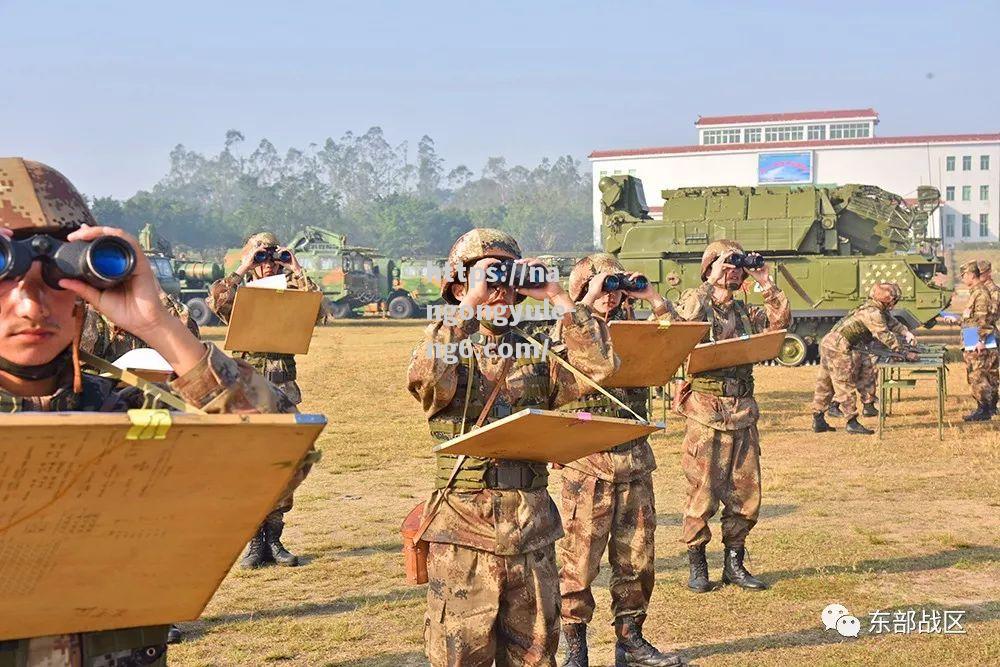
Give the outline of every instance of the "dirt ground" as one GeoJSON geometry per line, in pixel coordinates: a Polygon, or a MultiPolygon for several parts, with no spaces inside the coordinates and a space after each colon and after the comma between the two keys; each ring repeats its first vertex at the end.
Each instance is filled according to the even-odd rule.
{"type": "MultiPolygon", "coordinates": [[[[750,537],[751,570],[773,585],[769,591],[753,593],[728,586],[700,596],[687,591],[686,554],[678,540],[685,488],[680,468],[681,419],[669,414],[666,432],[652,439],[660,468],[654,474],[658,507],[657,582],[646,627],[647,637],[661,647],[674,646],[699,665],[998,665],[1000,654],[1000,423],[965,425],[959,417],[971,408],[962,368],[951,367],[944,442],[937,439],[930,388],[925,385],[905,395],[889,422],[885,438],[811,433],[809,407],[816,367],[756,369],[760,404],[764,503],[761,521],[750,537]],[[870,613],[883,612],[961,611],[964,634],[870,633],[870,613]],[[841,603],[861,620],[862,636],[848,639],[822,626],[820,612],[830,603],[841,603]]],[[[310,354],[298,362],[305,412],[325,413],[331,422],[318,444],[325,455],[297,494],[283,542],[309,561],[297,569],[232,570],[198,622],[183,623],[188,638],[169,652],[173,665],[426,665],[421,646],[425,589],[404,584],[399,535],[400,520],[431,489],[433,464],[429,435],[418,405],[404,390],[405,369],[422,324],[359,321],[318,329],[310,354]]],[[[613,640],[605,566],[595,590],[598,606],[591,632],[592,665],[613,665],[613,640]]],[[[712,580],[721,575],[721,545],[714,539],[708,550],[712,580]]],[[[550,482],[550,493],[559,494],[559,473],[550,482]]],[[[209,329],[210,337],[220,339],[221,330],[209,329]]]]}

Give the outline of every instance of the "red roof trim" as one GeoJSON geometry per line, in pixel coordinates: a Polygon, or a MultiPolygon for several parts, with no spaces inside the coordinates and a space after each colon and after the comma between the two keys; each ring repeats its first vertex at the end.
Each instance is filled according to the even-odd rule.
{"type": "Polygon", "coordinates": [[[733,151],[769,151],[793,148],[811,148],[941,143],[1000,142],[1000,132],[980,134],[929,135],[922,135],[849,139],[743,144],[730,144],[698,145],[628,149],[595,150],[588,155],[590,159],[621,157],[693,153],[707,153],[733,151]]]}
{"type": "Polygon", "coordinates": [[[759,123],[814,120],[826,120],[848,118],[871,118],[878,119],[878,113],[872,108],[859,109],[837,110],[744,115],[713,116],[699,117],[695,124],[696,126],[715,125],[723,125],[747,123],[759,123]]]}

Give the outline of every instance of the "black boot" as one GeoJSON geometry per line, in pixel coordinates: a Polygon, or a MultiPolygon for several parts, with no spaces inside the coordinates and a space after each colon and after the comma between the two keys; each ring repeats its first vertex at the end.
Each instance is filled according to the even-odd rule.
{"type": "Polygon", "coordinates": [[[638,616],[624,616],[615,618],[615,628],[618,639],[615,649],[615,667],[672,667],[684,664],[679,654],[671,653],[662,653],[643,638],[641,629],[646,615],[638,616]]]}
{"type": "Polygon", "coordinates": [[[696,548],[688,547],[688,554],[690,574],[688,585],[689,589],[700,594],[711,590],[711,584],[709,580],[707,560],[706,559],[706,546],[702,545],[696,548]]]}
{"type": "Polygon", "coordinates": [[[274,562],[273,558],[270,551],[265,544],[265,530],[263,523],[248,544],[247,552],[240,561],[240,567],[244,569],[254,569],[259,568],[274,562]]]}
{"type": "Polygon", "coordinates": [[[722,578],[723,583],[731,583],[750,590],[763,590],[769,588],[766,583],[754,577],[745,567],[743,562],[745,554],[745,547],[732,547],[726,546],[724,552],[724,570],[722,578]]]}
{"type": "Polygon", "coordinates": [[[963,420],[969,422],[989,421],[992,417],[992,413],[989,406],[984,403],[979,403],[977,409],[968,415],[963,416],[963,420]]]}
{"type": "Polygon", "coordinates": [[[845,416],[840,409],[840,405],[836,402],[832,402],[830,406],[827,411],[827,414],[832,417],[837,418],[842,418],[845,416]]]}
{"type": "Polygon", "coordinates": [[[875,417],[879,416],[879,411],[875,406],[874,401],[870,403],[864,403],[862,413],[863,416],[870,417],[875,417]]]}
{"type": "Polygon", "coordinates": [[[170,625],[167,636],[166,643],[169,644],[176,644],[181,642],[183,638],[183,632],[178,626],[174,625],[170,625]]]}
{"type": "Polygon", "coordinates": [[[848,420],[845,429],[847,433],[852,434],[873,435],[874,431],[859,423],[856,416],[848,420]]]}
{"type": "Polygon", "coordinates": [[[813,431],[817,433],[830,432],[836,431],[836,429],[828,424],[825,419],[823,412],[813,412],[813,431]]]}
{"type": "Polygon", "coordinates": [[[562,629],[566,644],[565,660],[562,664],[562,667],[589,667],[588,647],[586,638],[587,630],[586,624],[580,623],[563,624],[562,629]]]}
{"type": "Polygon", "coordinates": [[[299,558],[287,550],[280,541],[284,526],[283,517],[280,512],[271,512],[265,521],[264,526],[264,533],[267,546],[274,561],[278,564],[283,566],[292,567],[299,565],[299,558]]]}

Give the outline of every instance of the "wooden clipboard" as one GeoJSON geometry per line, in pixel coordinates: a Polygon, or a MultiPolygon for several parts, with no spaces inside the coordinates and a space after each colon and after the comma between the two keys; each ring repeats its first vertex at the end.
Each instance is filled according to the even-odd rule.
{"type": "Polygon", "coordinates": [[[0,416],[4,436],[0,460],[0,640],[163,624],[197,618],[264,517],[269,513],[326,422],[322,415],[191,415],[141,409],[127,414],[73,413],[24,413],[0,416]]]}
{"type": "Polygon", "coordinates": [[[688,358],[687,371],[690,374],[747,364],[752,364],[776,358],[780,352],[787,330],[780,330],[755,334],[745,337],[701,344],[696,346],[688,358]]]}
{"type": "Polygon", "coordinates": [[[261,288],[242,286],[237,290],[223,348],[228,351],[300,354],[308,353],[323,294],[298,290],[261,288]]]}
{"type": "Polygon", "coordinates": [[[677,323],[644,321],[613,321],[608,324],[614,350],[621,360],[621,365],[618,371],[602,384],[606,387],[644,387],[661,386],[667,384],[683,361],[708,331],[709,324],[704,322],[681,322],[677,323]]]}
{"type": "Polygon", "coordinates": [[[447,454],[465,454],[469,456],[564,464],[663,429],[662,424],[645,424],[630,420],[592,415],[585,412],[565,412],[534,409],[526,409],[436,446],[433,452],[447,454]]]}

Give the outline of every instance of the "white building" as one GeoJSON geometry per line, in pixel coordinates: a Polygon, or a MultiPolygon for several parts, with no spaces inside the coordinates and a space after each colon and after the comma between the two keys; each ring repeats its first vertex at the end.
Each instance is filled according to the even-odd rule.
{"type": "Polygon", "coordinates": [[[642,179],[651,215],[658,218],[662,212],[660,190],[682,187],[723,185],[754,186],[763,184],[808,183],[819,185],[873,184],[911,200],[915,198],[918,185],[933,185],[942,192],[942,204],[930,221],[929,234],[943,238],[947,246],[965,242],[996,242],[1000,237],[1000,134],[969,134],[902,136],[877,136],[878,114],[870,109],[732,116],[700,117],[695,124],[698,134],[698,145],[607,150],[596,150],[589,155],[593,165],[595,238],[600,243],[599,179],[604,175],[629,174],[642,179]]]}

